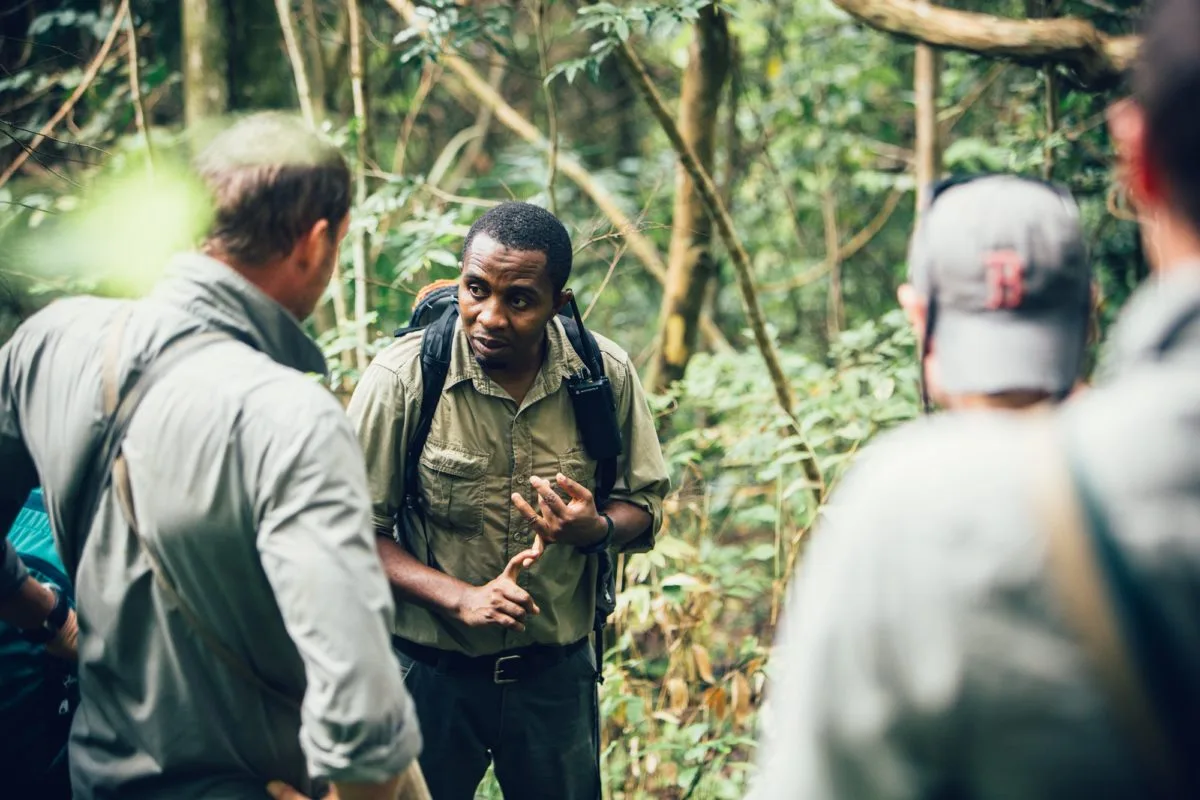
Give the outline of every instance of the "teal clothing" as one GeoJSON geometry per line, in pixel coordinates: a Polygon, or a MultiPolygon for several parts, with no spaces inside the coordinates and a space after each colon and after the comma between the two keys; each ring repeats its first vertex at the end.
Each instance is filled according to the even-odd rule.
{"type": "MultiPolygon", "coordinates": [[[[27,641],[12,627],[0,622],[0,730],[21,730],[21,736],[10,738],[0,750],[0,771],[12,784],[39,797],[69,797],[67,743],[72,717],[79,701],[78,682],[73,664],[48,654],[44,646],[27,641]]],[[[40,489],[35,489],[28,497],[8,533],[8,541],[21,557],[32,578],[55,586],[71,600],[73,592],[57,549],[40,489]]]]}

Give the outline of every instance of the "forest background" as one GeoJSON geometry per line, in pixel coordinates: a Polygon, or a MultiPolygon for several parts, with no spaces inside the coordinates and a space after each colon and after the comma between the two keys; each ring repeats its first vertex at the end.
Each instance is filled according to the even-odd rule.
{"type": "Polygon", "coordinates": [[[609,631],[604,688],[606,794],[613,798],[740,798],[752,766],[754,733],[774,627],[788,582],[824,500],[858,450],[877,432],[917,414],[914,341],[893,301],[924,186],[944,174],[1007,170],[1059,181],[1076,195],[1103,295],[1098,321],[1103,329],[1146,269],[1134,226],[1115,192],[1103,110],[1121,94],[1142,3],[1135,0],[959,0],[933,7],[920,0],[636,0],[587,4],[548,0],[274,0],[8,0],[0,11],[0,278],[17,282],[40,301],[77,291],[136,296],[152,284],[169,253],[192,242],[204,214],[181,165],[230,114],[265,108],[293,109],[341,143],[356,172],[353,223],[336,278],[310,326],[331,363],[331,388],[347,397],[364,366],[407,318],[415,292],[428,281],[453,276],[465,229],[486,207],[510,198],[543,204],[564,219],[576,245],[573,285],[592,326],[628,349],[649,388],[674,486],[656,551],[623,559],[619,610],[609,631]]]}

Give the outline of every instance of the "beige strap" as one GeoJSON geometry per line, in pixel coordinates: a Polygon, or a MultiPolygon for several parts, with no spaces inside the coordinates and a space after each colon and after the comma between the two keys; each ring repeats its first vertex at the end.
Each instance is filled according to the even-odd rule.
{"type": "MultiPolygon", "coordinates": [[[[249,664],[222,642],[184,600],[168,577],[167,573],[151,543],[141,534],[137,520],[128,469],[122,452],[118,452],[112,466],[112,484],[128,527],[145,555],[160,589],[213,654],[226,664],[233,673],[286,706],[297,709],[301,707],[301,699],[284,692],[267,681],[249,664]]],[[[119,359],[125,326],[132,312],[131,305],[119,312],[105,347],[102,377],[102,393],[105,415],[110,418],[116,410],[119,398],[119,359]]]]}
{"type": "Polygon", "coordinates": [[[1164,787],[1179,787],[1168,739],[1154,710],[1117,618],[1117,610],[1086,523],[1077,488],[1072,477],[1060,431],[1042,419],[1034,441],[1036,457],[1032,460],[1036,502],[1047,533],[1047,566],[1052,588],[1061,602],[1067,622],[1087,655],[1116,714],[1138,749],[1144,762],[1164,787]]]}

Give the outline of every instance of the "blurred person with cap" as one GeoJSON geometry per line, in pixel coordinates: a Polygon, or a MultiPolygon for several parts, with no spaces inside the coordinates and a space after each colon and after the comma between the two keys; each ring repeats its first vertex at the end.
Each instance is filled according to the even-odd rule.
{"type": "Polygon", "coordinates": [[[933,199],[914,236],[909,253],[909,282],[899,287],[898,298],[921,343],[923,399],[949,409],[986,408],[1017,409],[1068,396],[1083,369],[1090,315],[1092,271],[1084,246],[1078,208],[1068,192],[1043,182],[1013,175],[947,179],[933,189],[933,199]]]}
{"type": "MultiPolygon", "coordinates": [[[[1135,72],[1133,97],[1112,107],[1108,120],[1118,155],[1120,181],[1137,213],[1154,275],[1126,306],[1115,332],[1105,381],[1073,400],[1039,414],[951,413],[910,425],[873,445],[844,481],[798,571],[780,631],[753,798],[1127,798],[1200,796],[1200,617],[1200,543],[1194,528],[1200,521],[1200,152],[1200,2],[1161,0],[1150,10],[1135,72]]],[[[945,335],[972,336],[971,327],[947,328],[935,306],[930,393],[948,395],[987,387],[962,383],[969,371],[945,335]]]]}

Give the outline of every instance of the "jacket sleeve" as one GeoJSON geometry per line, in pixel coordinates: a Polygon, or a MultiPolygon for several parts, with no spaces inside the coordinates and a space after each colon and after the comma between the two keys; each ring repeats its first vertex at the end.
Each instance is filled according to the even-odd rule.
{"type": "Polygon", "coordinates": [[[337,781],[383,781],[404,771],[416,757],[422,744],[413,704],[402,682],[399,666],[390,646],[389,625],[394,612],[392,597],[376,552],[362,454],[351,427],[340,407],[329,397],[330,408],[314,415],[302,432],[283,432],[268,444],[267,468],[273,474],[260,485],[258,548],[286,627],[305,665],[307,688],[302,706],[300,740],[312,776],[337,781]]]}
{"type": "Polygon", "coordinates": [[[622,549],[626,552],[640,552],[652,549],[663,519],[663,502],[670,490],[670,481],[651,411],[636,371],[626,355],[622,353],[618,368],[621,372],[620,383],[614,381],[617,398],[618,423],[621,427],[623,450],[617,462],[617,478],[610,498],[641,507],[651,515],[652,521],[646,531],[631,541],[622,549]]]}
{"type": "Polygon", "coordinates": [[[12,598],[29,574],[16,551],[7,539],[7,535],[27,495],[37,484],[37,473],[20,430],[18,408],[19,401],[18,358],[19,334],[0,350],[0,476],[0,533],[5,534],[0,539],[0,601],[12,598]]]}
{"type": "Polygon", "coordinates": [[[365,370],[352,395],[347,411],[365,458],[373,524],[376,533],[390,535],[393,531],[395,514],[401,507],[404,497],[403,479],[407,450],[408,409],[405,386],[396,373],[379,363],[378,358],[365,370]]]}

